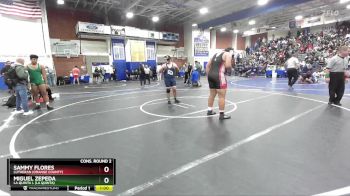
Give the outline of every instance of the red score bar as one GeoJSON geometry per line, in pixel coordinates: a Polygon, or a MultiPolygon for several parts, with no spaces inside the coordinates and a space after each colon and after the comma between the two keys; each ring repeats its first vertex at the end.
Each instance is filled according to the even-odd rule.
{"type": "Polygon", "coordinates": [[[114,173],[112,164],[100,164],[102,165],[97,165],[91,166],[93,165],[80,166],[71,165],[73,166],[57,165],[55,165],[54,170],[30,170],[24,171],[27,173],[15,173],[15,175],[113,175],[114,173]]]}
{"type": "Polygon", "coordinates": [[[80,167],[74,166],[57,166],[57,169],[54,170],[63,171],[63,175],[99,175],[103,174],[108,175],[113,175],[114,171],[113,170],[113,166],[111,165],[106,165],[100,164],[102,165],[90,167],[88,166],[85,167],[81,166],[80,167]]]}

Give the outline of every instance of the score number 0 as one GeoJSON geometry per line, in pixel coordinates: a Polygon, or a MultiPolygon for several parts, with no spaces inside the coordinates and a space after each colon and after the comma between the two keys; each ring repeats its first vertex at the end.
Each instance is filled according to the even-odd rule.
{"type": "MultiPolygon", "coordinates": [[[[103,170],[105,172],[103,173],[108,173],[110,170],[108,166],[105,166],[103,170]]],[[[109,183],[109,178],[107,177],[104,178],[104,183],[107,184],[109,183]]]]}

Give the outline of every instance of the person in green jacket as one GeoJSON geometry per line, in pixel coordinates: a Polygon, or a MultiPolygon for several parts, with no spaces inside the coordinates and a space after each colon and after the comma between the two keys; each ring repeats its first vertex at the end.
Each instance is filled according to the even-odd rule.
{"type": "Polygon", "coordinates": [[[47,92],[48,85],[47,84],[47,80],[45,66],[41,65],[39,65],[38,60],[38,56],[36,55],[30,55],[31,64],[27,66],[30,79],[32,95],[33,95],[33,103],[37,103],[34,109],[37,110],[41,109],[40,103],[36,102],[37,97],[38,99],[39,91],[42,96],[46,104],[47,110],[51,110],[55,109],[53,107],[49,105],[49,98],[47,92]]]}
{"type": "Polygon", "coordinates": [[[24,66],[24,59],[18,58],[20,59],[17,59],[14,66],[15,74],[15,79],[14,77],[15,84],[14,88],[16,95],[16,111],[14,111],[14,114],[24,113],[22,114],[26,116],[33,114],[33,111],[29,111],[28,104],[27,90],[28,78],[28,73],[24,66]]]}

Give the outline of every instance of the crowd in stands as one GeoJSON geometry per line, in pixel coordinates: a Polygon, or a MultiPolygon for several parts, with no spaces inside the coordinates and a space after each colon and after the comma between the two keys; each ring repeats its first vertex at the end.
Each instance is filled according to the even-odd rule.
{"type": "Polygon", "coordinates": [[[300,81],[309,83],[312,82],[317,82],[317,77],[321,76],[329,58],[333,57],[337,53],[337,48],[343,45],[349,45],[350,41],[350,22],[344,22],[341,24],[336,24],[335,28],[326,32],[312,33],[304,33],[300,31],[297,32],[296,36],[292,36],[290,31],[286,37],[276,39],[269,41],[259,38],[254,44],[254,48],[246,48],[246,58],[236,57],[237,66],[236,73],[241,76],[248,76],[253,73],[258,74],[264,74],[269,65],[275,65],[279,69],[284,69],[284,64],[291,55],[292,53],[296,53],[301,64],[300,75],[300,81]]]}

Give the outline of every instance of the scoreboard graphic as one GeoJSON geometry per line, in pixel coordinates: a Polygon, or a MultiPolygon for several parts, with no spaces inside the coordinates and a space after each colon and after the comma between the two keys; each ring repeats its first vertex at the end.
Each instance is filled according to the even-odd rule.
{"type": "Polygon", "coordinates": [[[10,187],[10,191],[101,191],[103,192],[112,191],[115,184],[115,164],[116,160],[111,158],[84,158],[80,159],[7,159],[7,183],[10,187]]]}

